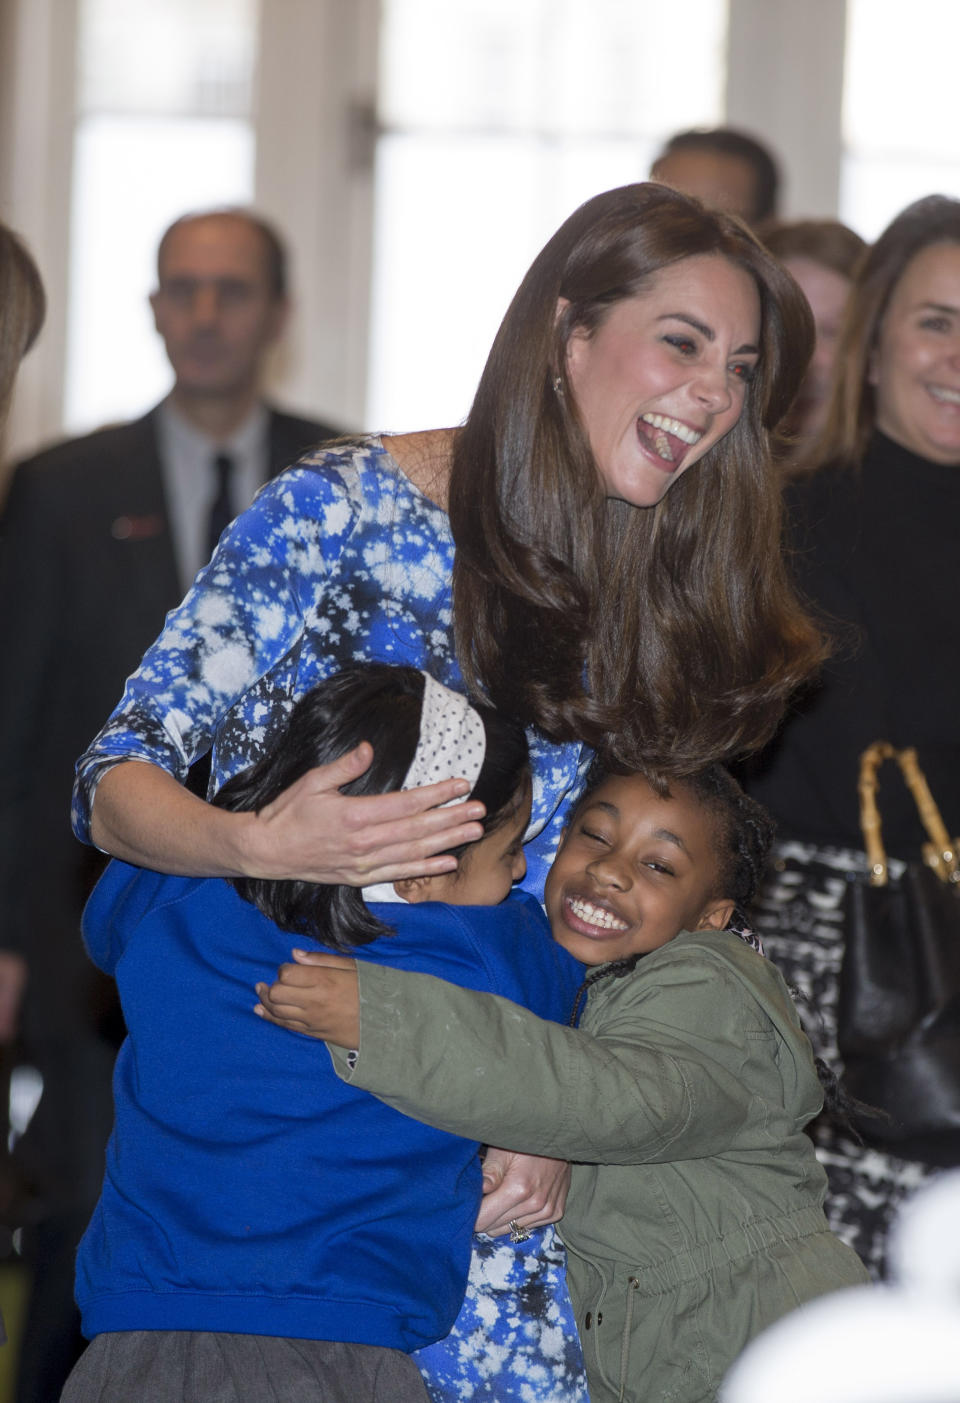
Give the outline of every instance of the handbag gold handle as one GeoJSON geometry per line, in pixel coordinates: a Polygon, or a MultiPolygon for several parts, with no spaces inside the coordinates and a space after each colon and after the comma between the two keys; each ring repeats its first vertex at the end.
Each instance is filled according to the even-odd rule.
{"type": "Polygon", "coordinates": [[[861,754],[858,785],[861,827],[869,865],[871,885],[882,886],[888,882],[888,865],[882,838],[881,820],[877,802],[878,770],[885,759],[895,759],[917,807],[923,825],[930,841],[922,845],[923,859],[943,882],[960,883],[960,865],[957,854],[958,843],[950,839],[942,818],[917,759],[916,750],[912,747],[899,751],[887,741],[877,741],[861,754]]]}

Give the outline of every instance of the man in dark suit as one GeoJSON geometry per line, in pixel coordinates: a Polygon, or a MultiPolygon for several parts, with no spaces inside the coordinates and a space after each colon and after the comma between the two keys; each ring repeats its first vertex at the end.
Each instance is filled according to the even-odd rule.
{"type": "Polygon", "coordinates": [[[74,762],[119,699],[124,682],[209,553],[219,531],[265,481],[336,430],[265,406],[260,388],[265,354],[282,333],[287,311],[285,250],[271,227],[247,212],[223,211],[180,219],[165,233],[158,250],[158,285],[150,303],[176,379],[168,397],[142,419],[61,444],[16,467],[0,524],[0,647],[6,683],[0,692],[0,948],[19,954],[29,972],[21,1026],[25,1056],[44,1076],[44,1091],[32,1123],[16,1150],[24,1181],[35,1195],[24,1240],[36,1275],[21,1356],[18,1403],[47,1403],[57,1396],[81,1344],[73,1304],[73,1252],[97,1197],[111,1115],[109,1080],[120,1022],[113,994],[86,959],[78,934],[81,908],[104,859],[70,835],[69,808],[74,762]]]}

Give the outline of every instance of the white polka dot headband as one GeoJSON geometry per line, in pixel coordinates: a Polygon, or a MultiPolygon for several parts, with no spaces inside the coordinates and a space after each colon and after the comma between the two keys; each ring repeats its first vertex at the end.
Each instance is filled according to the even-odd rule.
{"type": "MultiPolygon", "coordinates": [[[[452,778],[466,778],[472,791],[483,765],[486,741],[485,731],[481,718],[464,696],[442,685],[424,672],[424,692],[419,735],[416,751],[402,785],[406,790],[452,778]]],[[[463,802],[455,798],[448,803],[463,802]]]]}

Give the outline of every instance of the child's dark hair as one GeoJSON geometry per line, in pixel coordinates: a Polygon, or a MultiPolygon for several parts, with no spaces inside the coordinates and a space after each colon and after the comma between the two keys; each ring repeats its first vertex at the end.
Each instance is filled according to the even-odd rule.
{"type": "MultiPolygon", "coordinates": [[[[365,773],[341,788],[345,795],[374,795],[399,790],[414,756],[419,735],[425,675],[415,668],[377,663],[355,663],[319,683],[298,702],[260,760],[224,784],[212,803],[234,812],[259,811],[314,766],[332,763],[366,740],[373,746],[373,760],[365,773]]],[[[250,878],[230,879],[237,892],[285,931],[314,938],[337,949],[349,949],[390,933],[390,928],[373,916],[355,886],[250,878]]],[[[522,727],[483,705],[472,703],[483,724],[487,743],[484,762],[470,797],[485,803],[484,834],[494,831],[514,813],[516,796],[529,774],[528,746],[522,727]]],[[[472,843],[450,850],[457,856],[468,852],[472,843]]]]}
{"type": "Polygon", "coordinates": [[[673,783],[678,788],[685,788],[710,811],[715,823],[716,851],[719,866],[715,896],[733,899],[739,916],[745,917],[763,877],[775,835],[774,821],[762,806],[746,794],[730,773],[721,764],[715,764],[673,783]]]}

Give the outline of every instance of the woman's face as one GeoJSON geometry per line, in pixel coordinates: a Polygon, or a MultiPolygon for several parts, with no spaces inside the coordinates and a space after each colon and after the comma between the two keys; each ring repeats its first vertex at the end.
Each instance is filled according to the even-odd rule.
{"type": "Polygon", "coordinates": [[[759,355],[760,297],[751,275],[719,255],[698,255],[660,269],[641,294],[617,302],[595,331],[574,330],[567,344],[567,374],[607,496],[640,507],[653,507],[680,476],[737,423],[759,355]]]}
{"type": "Polygon", "coordinates": [[[834,270],[808,257],[784,258],[784,265],[796,280],[809,302],[815,323],[816,339],[814,352],[800,391],[791,411],[791,424],[800,435],[813,435],[822,426],[829,397],[839,335],[851,284],[850,280],[834,270]]]}
{"type": "Polygon", "coordinates": [[[915,256],[894,288],[881,328],[870,368],[870,381],[876,391],[878,428],[898,443],[928,460],[946,465],[960,465],[960,243],[939,243],[928,246],[915,256]]]}

